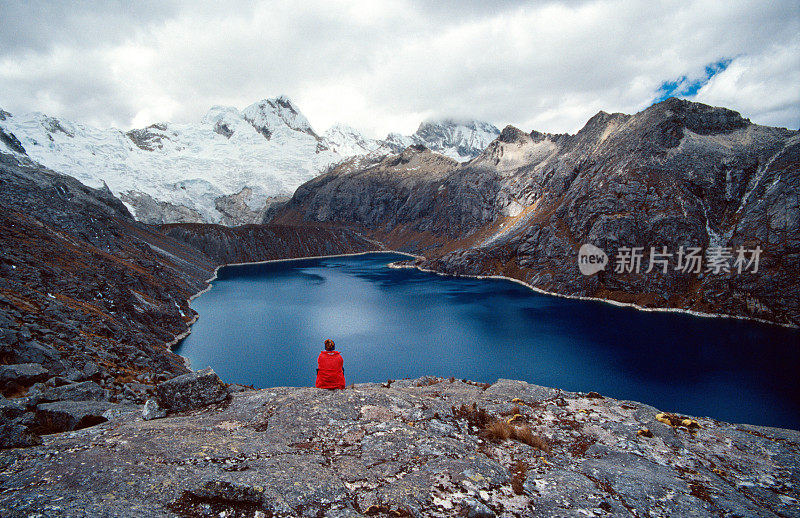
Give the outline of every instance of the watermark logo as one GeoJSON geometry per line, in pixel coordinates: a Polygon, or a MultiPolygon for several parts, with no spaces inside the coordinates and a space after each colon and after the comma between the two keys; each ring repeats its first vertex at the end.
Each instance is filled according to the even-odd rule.
{"type": "MultiPolygon", "coordinates": [[[[664,246],[659,249],[650,246],[649,254],[645,253],[645,247],[620,247],[617,251],[613,272],[619,274],[648,272],[658,270],[665,275],[670,270],[686,273],[719,275],[729,273],[758,272],[762,249],[758,246],[752,249],[713,246],[704,250],[700,247],[680,247],[673,253],[664,246]],[[648,267],[643,270],[643,263],[648,267]]],[[[603,250],[591,244],[585,244],[580,247],[578,254],[578,266],[582,274],[589,276],[605,269],[610,260],[603,250]]]]}
{"type": "Polygon", "coordinates": [[[578,265],[580,272],[584,275],[589,276],[605,269],[609,261],[607,254],[600,248],[588,243],[581,246],[578,253],[578,265]]]}

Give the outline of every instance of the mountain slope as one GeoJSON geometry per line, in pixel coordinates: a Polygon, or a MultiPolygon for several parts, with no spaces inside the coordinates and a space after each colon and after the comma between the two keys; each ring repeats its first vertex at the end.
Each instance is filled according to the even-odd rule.
{"type": "MultiPolygon", "coordinates": [[[[91,378],[99,382],[115,397],[123,392],[124,384],[131,381],[153,383],[159,375],[163,379],[187,371],[182,361],[164,345],[186,330],[195,313],[189,307],[187,298],[204,286],[213,269],[211,261],[193,248],[155,232],[134,220],[122,203],[107,191],[88,188],[69,176],[56,174],[28,161],[19,162],[12,156],[0,153],[0,352],[0,364],[40,364],[47,372],[45,379],[56,375],[75,380],[91,378]]],[[[5,395],[20,388],[6,385],[2,388],[5,395]]]]}
{"type": "MultiPolygon", "coordinates": [[[[308,227],[243,226],[232,229],[215,225],[176,225],[160,229],[135,221],[124,205],[106,189],[91,189],[69,176],[57,174],[27,159],[0,153],[0,372],[0,395],[15,396],[25,395],[34,381],[47,381],[52,387],[83,380],[100,383],[92,397],[106,400],[140,400],[154,383],[188,371],[182,358],[170,352],[169,344],[188,331],[197,314],[189,307],[189,298],[206,287],[219,264],[375,250],[378,246],[349,230],[308,227]],[[19,369],[36,372],[36,378],[19,374],[19,369]]],[[[5,430],[0,425],[0,449],[4,447],[5,430]]],[[[26,403],[35,408],[39,401],[35,396],[26,403]]]]}
{"type": "Polygon", "coordinates": [[[426,258],[420,265],[455,274],[505,274],[550,292],[603,298],[650,307],[671,307],[756,317],[784,323],[800,324],[800,289],[793,279],[800,266],[800,134],[796,131],[754,125],[733,111],[670,98],[635,115],[597,113],[576,135],[529,134],[509,126],[477,157],[465,165],[432,159],[433,154],[421,147],[379,160],[348,162],[300,187],[274,221],[302,220],[335,222],[361,228],[392,248],[425,254],[426,258]],[[762,251],[759,272],[687,271],[676,269],[679,248],[700,247],[703,254],[717,246],[762,251]],[[595,276],[583,276],[577,268],[578,249],[587,242],[604,250],[613,264],[595,276]],[[614,272],[614,260],[625,247],[642,247],[642,272],[614,272]],[[659,268],[646,273],[651,246],[661,253],[665,245],[671,254],[666,273],[659,268]]]}

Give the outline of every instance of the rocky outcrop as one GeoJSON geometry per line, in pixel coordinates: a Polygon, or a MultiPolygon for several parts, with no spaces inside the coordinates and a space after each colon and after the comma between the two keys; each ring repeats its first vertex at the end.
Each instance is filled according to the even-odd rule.
{"type": "Polygon", "coordinates": [[[203,215],[198,211],[184,205],[164,201],[160,201],[155,199],[147,193],[136,191],[127,191],[120,193],[120,199],[133,207],[137,220],[144,223],[156,225],[171,222],[196,223],[205,221],[203,215]]]}
{"type": "Polygon", "coordinates": [[[18,153],[26,154],[25,149],[15,135],[11,131],[7,132],[0,128],[0,142],[4,143],[9,149],[18,153]]]}
{"type": "Polygon", "coordinates": [[[229,396],[225,385],[210,367],[202,370],[178,376],[160,384],[156,388],[158,407],[177,412],[189,410],[224,401],[229,396]]]}
{"type": "MultiPolygon", "coordinates": [[[[222,196],[215,199],[215,208],[222,216],[220,223],[227,226],[237,226],[262,221],[265,213],[273,204],[288,201],[288,197],[270,197],[262,207],[258,208],[252,208],[251,205],[253,201],[253,190],[248,187],[244,187],[240,192],[226,196],[222,196]]],[[[169,222],[186,222],[182,221],[172,220],[169,222]]]]}
{"type": "Polygon", "coordinates": [[[37,424],[41,427],[40,433],[55,433],[85,428],[107,421],[103,414],[115,405],[106,401],[59,401],[50,403],[43,403],[38,405],[36,411],[37,424]]]}
{"type": "Polygon", "coordinates": [[[24,364],[20,364],[0,365],[0,390],[5,395],[17,392],[25,387],[29,387],[38,381],[45,381],[49,376],[49,371],[40,365],[35,363],[28,363],[24,364]]]}
{"type": "Polygon", "coordinates": [[[11,516],[45,512],[50,516],[353,516],[407,516],[430,517],[469,516],[541,517],[562,516],[795,516],[799,499],[797,474],[800,470],[800,432],[732,424],[660,412],[644,404],[502,380],[490,385],[458,380],[427,377],[419,379],[357,385],[337,392],[310,388],[278,388],[233,393],[229,402],[154,420],[143,420],[131,412],[109,417],[109,421],[84,430],[46,437],[43,446],[0,452],[0,514],[11,516]]]}
{"type": "Polygon", "coordinates": [[[168,413],[167,409],[161,408],[156,399],[148,399],[145,403],[142,409],[142,418],[146,420],[156,419],[165,417],[168,413]]]}
{"type": "Polygon", "coordinates": [[[273,222],[307,221],[348,226],[384,243],[390,248],[426,256],[417,266],[454,274],[510,276],[549,292],[608,299],[649,307],[680,308],[704,312],[754,317],[781,323],[800,324],[800,288],[793,278],[800,267],[800,132],[755,125],[733,111],[670,98],[635,115],[597,113],[576,135],[552,135],[507,128],[477,158],[461,165],[419,148],[409,147],[401,154],[373,160],[353,159],[299,187],[292,200],[275,215],[273,222]],[[679,267],[679,248],[700,247],[703,257],[716,247],[728,252],[727,271],[708,269],[705,257],[700,271],[679,267]],[[579,248],[585,242],[601,248],[610,258],[610,266],[596,275],[583,276],[577,266],[579,248]],[[740,248],[746,252],[761,249],[758,271],[740,272],[733,263],[740,248]],[[641,271],[616,270],[615,260],[627,249],[640,248],[641,271]],[[660,254],[667,247],[666,272],[659,263],[648,273],[651,249],[660,254]]]}
{"type": "Polygon", "coordinates": [[[416,145],[408,148],[402,153],[368,161],[358,158],[346,161],[340,166],[299,187],[291,201],[278,212],[272,222],[288,224],[300,221],[347,223],[384,242],[391,248],[403,251],[425,249],[427,244],[423,239],[415,240],[413,236],[422,236],[438,244],[461,235],[470,227],[472,218],[454,200],[470,200],[474,197],[466,189],[458,194],[441,189],[449,176],[459,170],[459,164],[454,160],[432,152],[423,146],[416,145]],[[401,232],[399,237],[392,232],[401,232]]]}

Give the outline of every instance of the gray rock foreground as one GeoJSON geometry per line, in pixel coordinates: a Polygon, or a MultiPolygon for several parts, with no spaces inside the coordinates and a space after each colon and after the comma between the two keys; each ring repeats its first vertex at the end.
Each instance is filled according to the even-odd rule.
{"type": "Polygon", "coordinates": [[[601,516],[800,516],[800,432],[731,424],[698,417],[695,424],[673,426],[657,420],[658,410],[644,404],[558,390],[505,379],[489,386],[435,377],[380,384],[361,384],[339,392],[302,387],[233,392],[227,401],[158,419],[142,420],[140,405],[109,415],[107,422],[77,431],[44,436],[42,445],[0,452],[0,516],[92,516],[250,516],[601,516]],[[494,441],[479,431],[481,408],[490,416],[520,426],[527,424],[546,443],[510,439],[494,441]]]}

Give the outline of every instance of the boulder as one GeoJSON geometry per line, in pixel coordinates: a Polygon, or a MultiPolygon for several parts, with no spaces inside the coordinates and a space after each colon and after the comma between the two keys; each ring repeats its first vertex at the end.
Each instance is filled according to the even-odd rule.
{"type": "Polygon", "coordinates": [[[161,408],[158,403],[155,399],[148,399],[144,405],[142,411],[142,418],[145,420],[149,420],[161,418],[165,417],[167,413],[166,409],[161,408]]]}
{"type": "Polygon", "coordinates": [[[160,406],[172,411],[185,411],[224,401],[229,396],[225,385],[210,367],[202,370],[182,375],[162,383],[156,387],[157,400],[160,406]]]}
{"type": "Polygon", "coordinates": [[[13,400],[10,400],[0,395],[0,419],[4,422],[8,422],[21,416],[25,411],[25,407],[13,400]]]}
{"type": "Polygon", "coordinates": [[[38,404],[36,411],[37,421],[43,433],[55,433],[85,428],[107,421],[108,419],[102,415],[114,405],[103,401],[60,401],[58,402],[38,404]]]}
{"type": "Polygon", "coordinates": [[[36,363],[44,365],[53,365],[61,359],[60,353],[55,349],[46,346],[34,340],[30,340],[25,342],[19,343],[13,348],[11,360],[19,364],[36,363]]]}
{"type": "Polygon", "coordinates": [[[83,368],[83,375],[87,378],[91,378],[101,373],[101,370],[96,363],[90,361],[85,364],[83,368]]]}
{"type": "Polygon", "coordinates": [[[127,383],[123,385],[123,395],[125,399],[140,403],[146,400],[150,391],[151,393],[154,386],[140,383],[134,382],[132,383],[127,383]]]}
{"type": "Polygon", "coordinates": [[[71,383],[55,387],[48,387],[40,397],[40,401],[45,402],[70,400],[68,401],[101,401],[106,399],[106,391],[96,383],[92,381],[83,381],[85,382],[71,383]]]}
{"type": "Polygon", "coordinates": [[[86,377],[82,371],[75,368],[71,367],[66,369],[62,376],[66,379],[73,382],[77,382],[82,381],[86,379],[86,377]]]}
{"type": "Polygon", "coordinates": [[[4,365],[0,366],[0,390],[7,391],[19,386],[27,387],[36,382],[46,380],[49,376],[49,372],[39,364],[35,363],[28,363],[24,364],[18,364],[4,365]]]}

